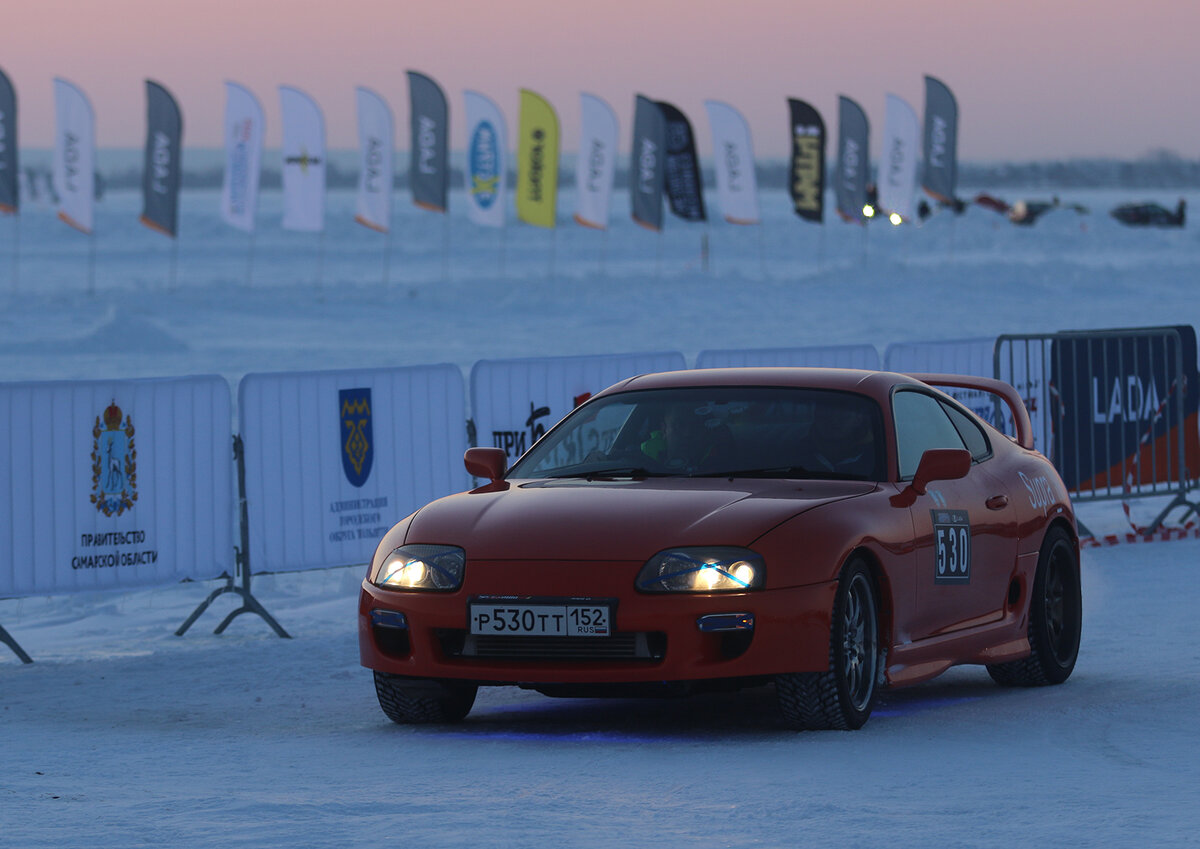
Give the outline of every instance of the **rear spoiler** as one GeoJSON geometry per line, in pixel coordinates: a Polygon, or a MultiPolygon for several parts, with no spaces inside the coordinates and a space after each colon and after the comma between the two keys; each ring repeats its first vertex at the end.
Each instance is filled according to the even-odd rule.
{"type": "Polygon", "coordinates": [[[1013,418],[1015,433],[1014,438],[1017,444],[1026,449],[1034,450],[1032,425],[1026,406],[1015,388],[1003,381],[984,377],[951,374],[911,373],[910,377],[932,386],[960,388],[981,391],[1001,398],[1010,410],[1013,418]]]}

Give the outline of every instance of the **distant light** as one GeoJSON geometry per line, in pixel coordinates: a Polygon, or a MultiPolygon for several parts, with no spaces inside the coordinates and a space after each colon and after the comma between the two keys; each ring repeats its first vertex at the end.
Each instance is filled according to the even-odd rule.
{"type": "Polygon", "coordinates": [[[892,212],[889,217],[889,220],[893,225],[898,226],[902,223],[903,219],[898,213],[892,212]]]}
{"type": "Polygon", "coordinates": [[[874,217],[875,213],[874,207],[868,204],[863,206],[863,213],[864,217],[869,218],[874,217]]]}

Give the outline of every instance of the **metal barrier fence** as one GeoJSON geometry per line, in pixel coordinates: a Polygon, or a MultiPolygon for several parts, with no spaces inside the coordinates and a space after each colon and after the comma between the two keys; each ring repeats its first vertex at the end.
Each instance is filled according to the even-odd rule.
{"type": "Polygon", "coordinates": [[[994,349],[994,376],[1014,385],[1026,401],[1035,430],[1035,445],[1054,462],[1074,500],[1093,501],[1158,496],[1172,497],[1147,530],[1154,531],[1171,511],[1186,505],[1188,515],[1197,508],[1186,498],[1200,471],[1200,425],[1197,414],[1196,334],[1189,326],[999,336],[994,349]]]}

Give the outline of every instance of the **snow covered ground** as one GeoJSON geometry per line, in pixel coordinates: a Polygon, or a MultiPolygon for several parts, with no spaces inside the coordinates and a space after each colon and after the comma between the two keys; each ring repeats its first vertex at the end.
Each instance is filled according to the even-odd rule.
{"type": "MultiPolygon", "coordinates": [[[[210,633],[235,603],[226,595],[182,639],[172,633],[214,585],[186,584],[132,592],[0,600],[0,621],[37,660],[26,667],[0,647],[0,847],[323,847],[387,844],[439,847],[587,846],[1193,846],[1200,831],[1200,618],[1200,540],[1087,549],[1083,554],[1084,634],[1077,671],[1061,688],[1001,691],[980,668],[961,668],[916,688],[886,692],[868,726],[856,733],[795,734],[774,719],[771,690],[663,701],[556,700],[512,689],[484,689],[467,721],[453,728],[403,728],[386,721],[375,701],[369,672],[357,666],[354,613],[361,568],[254,577],[254,592],[294,638],[279,640],[257,617],[240,616],[223,636],[210,633]]],[[[1012,332],[1200,322],[1200,238],[1193,227],[1171,232],[1125,230],[1105,215],[1119,201],[1149,199],[1173,206],[1179,193],[1079,192],[1062,200],[1091,207],[1091,215],[1058,210],[1027,230],[977,207],[958,219],[942,213],[920,228],[810,226],[790,216],[784,197],[764,196],[764,227],[690,226],[672,220],[660,238],[639,229],[623,213],[606,235],[567,224],[552,233],[512,224],[503,235],[398,205],[392,243],[352,223],[353,195],[334,192],[326,240],[280,231],[267,194],[251,266],[249,238],[220,224],[215,192],[185,192],[177,264],[167,240],[140,227],[135,194],[111,192],[98,214],[95,273],[89,276],[88,241],[34,207],[19,221],[20,256],[12,258],[18,221],[0,220],[0,381],[221,373],[232,381],[253,371],[453,362],[465,368],[485,358],[675,349],[692,358],[702,349],[928,341],[1012,332]]],[[[1082,505],[1082,517],[1099,533],[1128,528],[1117,504],[1082,505]]],[[[1151,505],[1133,505],[1139,522],[1154,515],[1151,505]]]]}

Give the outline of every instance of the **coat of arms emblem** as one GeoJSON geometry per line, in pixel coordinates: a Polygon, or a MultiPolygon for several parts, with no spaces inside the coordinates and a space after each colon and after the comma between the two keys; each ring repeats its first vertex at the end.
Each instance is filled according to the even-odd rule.
{"type": "Polygon", "coordinates": [[[366,388],[339,390],[340,417],[342,426],[342,439],[341,452],[343,469],[348,481],[355,487],[362,487],[369,477],[373,459],[373,435],[371,401],[371,389],[366,388]]]}
{"type": "Polygon", "coordinates": [[[114,402],[96,417],[93,432],[92,471],[92,488],[91,501],[99,511],[108,516],[120,516],[126,509],[131,509],[138,496],[136,488],[136,450],[134,440],[135,430],[129,416],[125,415],[122,424],[122,411],[114,402]]]}

